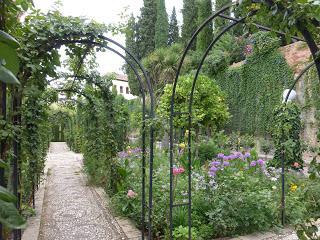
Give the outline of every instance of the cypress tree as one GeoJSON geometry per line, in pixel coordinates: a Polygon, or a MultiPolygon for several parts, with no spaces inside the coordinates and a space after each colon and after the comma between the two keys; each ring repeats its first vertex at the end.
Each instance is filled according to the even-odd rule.
{"type": "Polygon", "coordinates": [[[155,29],[155,47],[156,49],[167,46],[168,38],[169,23],[168,22],[168,15],[166,11],[165,0],[158,0],[157,3],[157,17],[155,29]]]}
{"type": "Polygon", "coordinates": [[[188,42],[194,32],[196,31],[197,27],[197,10],[195,0],[183,0],[183,7],[182,12],[183,16],[182,35],[182,40],[184,43],[188,42]]]}
{"type": "MultiPolygon", "coordinates": [[[[225,27],[226,25],[229,21],[225,19],[220,18],[216,18],[214,22],[214,25],[215,31],[218,31],[225,27]]],[[[216,0],[215,3],[215,11],[217,11],[223,7],[224,6],[232,2],[232,0],[216,0]]],[[[230,11],[226,12],[223,13],[230,16],[230,11]]]]}
{"type": "MultiPolygon", "coordinates": [[[[135,18],[132,14],[128,21],[125,34],[125,44],[127,49],[132,53],[138,57],[139,57],[139,50],[138,52],[139,46],[139,40],[137,35],[138,33],[138,25],[136,22],[135,18]]],[[[125,71],[128,77],[128,81],[131,92],[135,95],[139,95],[140,93],[139,88],[140,90],[140,86],[136,77],[134,73],[128,64],[125,64],[125,71]]],[[[130,60],[130,57],[127,53],[126,55],[130,60]]]]}
{"type": "Polygon", "coordinates": [[[143,58],[156,49],[155,48],[155,26],[157,18],[156,10],[157,7],[156,0],[144,0],[144,5],[141,10],[141,15],[139,23],[141,36],[141,46],[140,51],[143,58]]]}
{"type": "MultiPolygon", "coordinates": [[[[209,23],[199,34],[197,40],[197,51],[201,51],[201,52],[205,51],[211,42],[212,40],[213,31],[213,27],[212,23],[209,23]]],[[[211,0],[197,0],[198,18],[198,26],[212,14],[212,4],[211,0]]]]}
{"type": "Polygon", "coordinates": [[[175,7],[173,7],[172,13],[170,19],[169,28],[168,33],[169,31],[168,41],[168,45],[171,45],[178,42],[179,40],[179,30],[177,18],[175,7]]]}

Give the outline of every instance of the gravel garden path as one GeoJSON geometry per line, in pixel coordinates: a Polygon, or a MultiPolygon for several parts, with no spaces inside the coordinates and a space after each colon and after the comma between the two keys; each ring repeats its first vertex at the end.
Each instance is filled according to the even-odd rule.
{"type": "Polygon", "coordinates": [[[101,204],[93,188],[87,185],[85,177],[81,171],[81,162],[78,157],[79,154],[70,151],[65,143],[52,143],[50,149],[47,162],[48,174],[44,198],[43,209],[39,236],[38,240],[106,240],[127,239],[127,238],[108,208],[101,204]]]}

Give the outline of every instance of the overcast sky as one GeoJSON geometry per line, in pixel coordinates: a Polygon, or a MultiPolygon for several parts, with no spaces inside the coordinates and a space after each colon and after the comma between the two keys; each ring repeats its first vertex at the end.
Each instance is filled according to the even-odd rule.
{"type": "MultiPolygon", "coordinates": [[[[118,23],[122,18],[118,15],[121,13],[128,7],[128,13],[132,13],[136,16],[139,15],[143,2],[143,0],[74,0],[61,0],[62,4],[61,11],[63,15],[70,16],[81,16],[92,19],[96,20],[96,21],[108,24],[113,23],[118,23]]],[[[102,74],[110,72],[116,72],[121,73],[121,69],[123,62],[119,57],[113,54],[107,53],[102,53],[98,55],[99,70],[102,74]]],[[[175,6],[177,12],[179,24],[181,24],[182,19],[181,12],[183,0],[166,0],[166,4],[168,15],[170,16],[173,6],[175,6]]],[[[55,0],[34,0],[35,7],[45,12],[53,8],[55,0]]],[[[119,41],[124,45],[124,36],[114,36],[111,37],[119,41]]]]}

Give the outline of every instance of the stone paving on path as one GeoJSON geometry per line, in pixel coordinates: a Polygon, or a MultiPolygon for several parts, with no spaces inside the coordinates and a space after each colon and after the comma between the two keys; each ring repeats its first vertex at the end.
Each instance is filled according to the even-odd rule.
{"type": "Polygon", "coordinates": [[[81,163],[77,158],[77,154],[69,151],[65,143],[52,143],[50,149],[47,162],[48,175],[45,192],[39,237],[39,240],[106,240],[127,239],[121,228],[108,209],[100,203],[92,187],[86,185],[86,180],[82,172],[81,163]]]}

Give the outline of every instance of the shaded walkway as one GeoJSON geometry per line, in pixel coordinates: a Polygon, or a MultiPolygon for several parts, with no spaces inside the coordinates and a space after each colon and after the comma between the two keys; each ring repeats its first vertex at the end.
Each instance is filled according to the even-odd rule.
{"type": "Polygon", "coordinates": [[[47,162],[48,173],[48,177],[46,185],[41,223],[40,229],[39,240],[88,240],[123,239],[127,239],[118,224],[109,211],[98,198],[93,188],[86,185],[86,180],[84,176],[81,172],[81,162],[79,159],[79,155],[69,151],[65,143],[52,143],[50,149],[47,162]]]}

